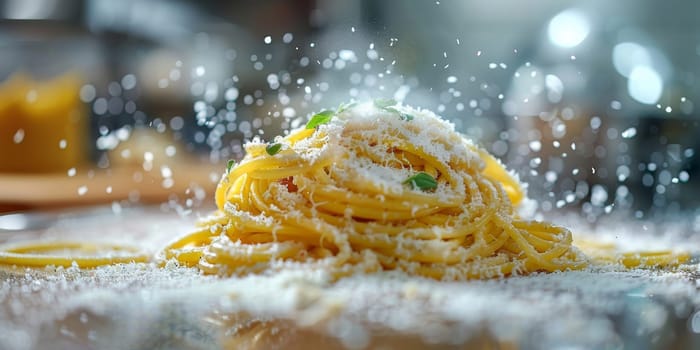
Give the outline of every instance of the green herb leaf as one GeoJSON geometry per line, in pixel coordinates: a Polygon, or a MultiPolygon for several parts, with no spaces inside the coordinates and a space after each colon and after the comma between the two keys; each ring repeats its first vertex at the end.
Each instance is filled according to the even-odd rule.
{"type": "Polygon", "coordinates": [[[269,155],[273,156],[278,153],[281,149],[282,145],[278,143],[275,143],[271,144],[266,147],[266,151],[269,155]]]}
{"type": "Polygon", "coordinates": [[[395,108],[393,107],[383,107],[385,108],[381,108],[384,109],[386,111],[398,114],[400,114],[402,113],[395,108]]]}
{"type": "Polygon", "coordinates": [[[398,114],[401,120],[403,120],[410,121],[414,119],[414,116],[406,113],[401,112],[395,108],[393,107],[385,107],[384,110],[394,113],[398,114]]]}
{"type": "Polygon", "coordinates": [[[336,114],[339,114],[347,110],[351,109],[357,105],[357,102],[351,102],[349,103],[341,103],[336,112],[336,114]]]}
{"type": "Polygon", "coordinates": [[[437,183],[436,179],[431,176],[431,175],[424,172],[420,172],[406,179],[403,184],[410,184],[413,188],[417,188],[424,191],[427,190],[431,190],[437,188],[437,183]]]}
{"type": "Polygon", "coordinates": [[[374,102],[374,104],[377,108],[384,109],[388,107],[396,105],[398,103],[393,99],[375,99],[374,102]]]}
{"type": "Polygon", "coordinates": [[[233,159],[229,159],[231,160],[228,160],[226,168],[227,170],[227,174],[230,173],[230,172],[232,168],[235,164],[235,161],[233,159]]]}
{"type": "Polygon", "coordinates": [[[311,129],[315,128],[320,125],[328,123],[331,119],[335,113],[336,112],[334,112],[330,110],[325,110],[318,113],[313,116],[312,117],[306,125],[306,129],[311,129]]]}

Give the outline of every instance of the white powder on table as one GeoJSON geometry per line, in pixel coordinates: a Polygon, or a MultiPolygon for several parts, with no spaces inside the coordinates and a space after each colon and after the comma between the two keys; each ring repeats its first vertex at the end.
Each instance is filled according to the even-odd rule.
{"type": "MultiPolygon", "coordinates": [[[[386,333],[418,337],[427,343],[458,344],[487,333],[496,340],[518,343],[522,348],[566,346],[589,348],[607,348],[649,340],[651,348],[668,346],[669,325],[683,325],[683,329],[672,329],[680,337],[684,331],[692,340],[693,330],[686,327],[686,321],[700,305],[696,265],[690,265],[674,272],[650,270],[624,270],[615,267],[595,268],[578,271],[534,275],[495,280],[448,283],[390,273],[378,275],[355,275],[331,284],[323,271],[283,271],[264,276],[256,275],[223,279],[202,275],[196,270],[170,265],[162,268],[149,264],[125,264],[90,270],[70,269],[0,272],[0,335],[0,349],[83,348],[117,348],[130,349],[163,348],[201,349],[219,348],[232,328],[230,324],[220,321],[229,315],[250,320],[287,320],[298,327],[339,339],[341,344],[352,348],[372,345],[373,335],[386,333]]],[[[128,220],[92,217],[58,225],[41,234],[48,237],[70,232],[86,239],[103,238],[105,231],[90,231],[99,226],[110,227],[109,232],[122,232],[121,239],[137,239],[152,250],[183,230],[182,222],[171,214],[130,212],[128,220]]],[[[631,246],[636,239],[652,243],[653,237],[636,238],[611,226],[631,246]]],[[[602,225],[593,231],[607,235],[612,232],[602,225]]],[[[670,242],[669,246],[678,246],[679,242],[670,242]]]]}

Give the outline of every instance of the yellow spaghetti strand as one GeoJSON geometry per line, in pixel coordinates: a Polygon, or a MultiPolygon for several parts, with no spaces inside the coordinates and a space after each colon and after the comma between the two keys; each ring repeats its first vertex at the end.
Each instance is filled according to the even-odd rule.
{"type": "Polygon", "coordinates": [[[631,268],[655,267],[674,266],[686,263],[690,260],[691,256],[688,252],[681,252],[670,250],[646,251],[624,252],[619,252],[616,245],[613,243],[596,241],[589,239],[576,238],[575,243],[595,264],[616,264],[631,268]]]}
{"type": "Polygon", "coordinates": [[[525,193],[522,187],[516,178],[508,172],[502,163],[486,151],[482,149],[474,147],[473,149],[477,151],[485,164],[485,169],[481,172],[487,177],[501,184],[513,204],[516,205],[520,203],[525,197],[525,193]]]}
{"type": "Polygon", "coordinates": [[[71,267],[74,263],[83,268],[92,268],[100,266],[120,263],[145,262],[150,261],[150,256],[143,253],[138,249],[133,247],[106,243],[90,243],[71,241],[48,241],[44,242],[29,242],[13,244],[0,245],[0,264],[28,267],[58,266],[71,267]],[[59,251],[78,251],[78,255],[64,255],[54,254],[59,251]]]}

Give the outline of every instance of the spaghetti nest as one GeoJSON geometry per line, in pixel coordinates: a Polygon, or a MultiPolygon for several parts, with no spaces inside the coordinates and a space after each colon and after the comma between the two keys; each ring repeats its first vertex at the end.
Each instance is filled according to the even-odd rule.
{"type": "Polygon", "coordinates": [[[216,192],[217,213],[199,222],[199,230],[172,243],[164,252],[164,259],[175,258],[182,264],[198,267],[206,273],[226,275],[265,271],[292,266],[318,267],[331,272],[337,277],[355,273],[398,269],[410,274],[450,280],[487,278],[540,271],[557,271],[585,267],[587,259],[572,246],[572,235],[567,229],[545,223],[520,219],[513,208],[524,196],[519,182],[495,159],[455,131],[452,125],[428,111],[374,102],[316,114],[307,125],[270,144],[254,141],[246,145],[247,155],[223,176],[216,192]]]}

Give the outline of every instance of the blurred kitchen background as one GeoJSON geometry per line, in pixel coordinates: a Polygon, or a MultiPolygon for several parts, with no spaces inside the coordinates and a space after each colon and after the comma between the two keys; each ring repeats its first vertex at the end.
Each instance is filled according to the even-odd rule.
{"type": "Polygon", "coordinates": [[[0,211],[110,202],[115,207],[151,201],[184,212],[211,200],[211,192],[228,159],[242,157],[241,143],[256,136],[267,140],[300,123],[308,114],[353,99],[391,98],[436,111],[501,159],[527,182],[542,214],[573,210],[591,220],[617,212],[637,219],[679,213],[700,219],[700,183],[696,150],[700,144],[700,128],[694,104],[699,102],[700,52],[700,3],[692,1],[641,2],[637,1],[398,1],[345,1],[337,0],[267,1],[5,0],[0,3],[0,211]]]}

